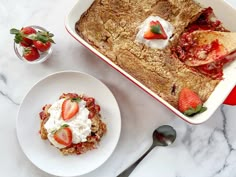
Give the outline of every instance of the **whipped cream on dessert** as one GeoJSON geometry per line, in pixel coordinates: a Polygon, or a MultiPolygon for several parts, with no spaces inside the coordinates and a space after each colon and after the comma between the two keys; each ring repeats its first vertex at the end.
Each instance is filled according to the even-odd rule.
{"type": "Polygon", "coordinates": [[[52,104],[52,106],[47,110],[50,115],[48,120],[44,126],[48,133],[47,138],[48,136],[49,141],[55,146],[60,149],[65,147],[67,147],[63,145],[58,143],[54,138],[54,133],[64,125],[68,125],[70,128],[72,132],[72,143],[74,144],[78,144],[78,143],[87,141],[87,136],[89,136],[91,132],[91,124],[92,124],[90,119],[88,119],[89,111],[85,106],[86,106],[86,101],[82,100],[78,103],[79,105],[79,110],[75,116],[69,120],[66,121],[62,119],[61,113],[62,111],[62,105],[65,99],[61,99],[52,104]]]}
{"type": "Polygon", "coordinates": [[[145,45],[154,49],[162,49],[166,47],[167,46],[171,36],[172,36],[174,29],[174,27],[167,21],[158,16],[150,16],[138,27],[139,31],[136,36],[136,37],[135,41],[145,44],[145,45]],[[156,21],[160,22],[161,25],[166,34],[167,38],[165,39],[145,39],[144,35],[149,29],[150,31],[150,24],[152,21],[156,21]]]}

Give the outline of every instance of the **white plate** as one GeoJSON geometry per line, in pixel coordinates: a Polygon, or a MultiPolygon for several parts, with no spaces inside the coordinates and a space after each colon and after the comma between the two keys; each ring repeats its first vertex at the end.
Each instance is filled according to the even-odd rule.
{"type": "Polygon", "coordinates": [[[32,163],[36,165],[37,167],[50,174],[61,176],[78,176],[89,172],[95,169],[104,163],[113,152],[118,142],[121,129],[121,120],[119,108],[115,98],[109,89],[101,82],[92,76],[82,73],[74,71],[66,71],[53,74],[41,80],[33,86],[24,99],[20,107],[16,124],[17,136],[23,151],[32,163]],[[40,123],[39,113],[44,105],[48,103],[52,103],[57,100],[62,93],[69,93],[67,92],[82,93],[94,97],[99,105],[101,106],[101,114],[107,126],[107,132],[102,139],[98,148],[81,155],[75,155],[63,156],[58,149],[54,147],[46,140],[42,140],[38,132],[39,131],[40,123]]]}
{"type": "MultiPolygon", "coordinates": [[[[179,111],[152,91],[129,74],[102,54],[78,35],[75,30],[75,24],[79,19],[84,12],[90,7],[94,0],[78,0],[74,7],[71,10],[67,17],[66,16],[65,26],[69,34],[73,37],[83,45],[90,50],[104,61],[106,62],[115,69],[125,76],[134,83],[141,88],[146,92],[165,106],[171,111],[184,120],[189,123],[194,124],[199,124],[204,122],[208,120],[213,114],[216,110],[223,102],[227,96],[234,87],[236,83],[236,61],[232,62],[224,68],[224,78],[217,86],[214,91],[209,98],[205,103],[205,105],[208,109],[203,113],[197,115],[192,118],[188,117],[184,115],[179,111]]],[[[223,0],[194,0],[199,3],[204,7],[212,6],[216,15],[223,23],[225,27],[232,31],[236,32],[236,21],[231,19],[236,19],[236,11],[228,4],[223,0]]]]}

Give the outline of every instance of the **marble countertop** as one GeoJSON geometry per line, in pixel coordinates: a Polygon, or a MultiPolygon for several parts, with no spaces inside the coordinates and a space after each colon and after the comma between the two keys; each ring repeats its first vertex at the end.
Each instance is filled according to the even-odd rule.
{"type": "MultiPolygon", "coordinates": [[[[202,125],[192,126],[177,118],[163,106],[136,86],[123,76],[103,62],[81,45],[68,34],[64,26],[64,20],[67,15],[76,2],[76,0],[67,1],[63,0],[43,0],[39,1],[33,0],[21,0],[17,1],[11,0],[0,0],[0,22],[1,26],[0,35],[2,39],[0,46],[0,97],[1,111],[0,138],[2,141],[0,148],[0,156],[1,176],[14,177],[49,177],[52,176],[42,171],[36,167],[26,158],[19,145],[16,135],[15,124],[19,107],[25,95],[37,81],[54,72],[66,70],[75,70],[85,72],[96,77],[106,84],[113,93],[117,100],[121,110],[122,124],[121,136],[115,151],[112,155],[102,166],[83,177],[115,177],[128,166],[131,164],[147,150],[151,144],[151,136],[152,132],[158,125],[165,124],[171,124],[176,128],[178,135],[176,142],[171,146],[167,148],[155,148],[141,163],[131,176],[142,177],[141,173],[145,171],[148,167],[150,157],[158,157],[155,164],[156,169],[161,177],[172,177],[176,176],[181,177],[197,176],[204,177],[232,177],[236,176],[236,161],[235,148],[236,140],[235,135],[236,131],[234,128],[236,121],[233,116],[232,109],[236,111],[236,107],[223,105],[217,110],[211,119],[202,125]],[[53,54],[46,62],[36,65],[31,65],[21,62],[16,56],[13,49],[13,36],[9,34],[9,30],[14,27],[19,28],[28,25],[37,25],[42,26],[54,33],[56,43],[53,48],[53,54]],[[148,121],[149,127],[145,126],[148,121]]],[[[227,1],[236,7],[235,0],[229,0],[227,1]]],[[[151,170],[148,176],[155,176],[151,170]]]]}

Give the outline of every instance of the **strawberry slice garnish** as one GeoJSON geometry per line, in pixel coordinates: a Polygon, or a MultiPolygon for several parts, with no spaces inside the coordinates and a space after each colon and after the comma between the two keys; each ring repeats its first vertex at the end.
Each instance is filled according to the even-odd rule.
{"type": "Polygon", "coordinates": [[[62,117],[64,121],[65,119],[65,121],[70,119],[76,115],[77,113],[78,111],[79,113],[79,108],[78,101],[80,101],[80,99],[78,98],[74,98],[76,99],[68,99],[64,100],[64,102],[62,104],[62,117]]]}
{"type": "Polygon", "coordinates": [[[58,143],[66,146],[66,147],[71,145],[72,143],[72,132],[70,128],[69,129],[68,125],[64,125],[54,133],[54,138],[58,143]]]}
{"type": "Polygon", "coordinates": [[[204,112],[207,108],[203,106],[202,100],[200,98],[196,93],[191,90],[187,88],[183,88],[180,92],[179,96],[178,107],[179,111],[183,113],[188,116],[192,116],[198,113],[200,113],[204,112]]]}
{"type": "Polygon", "coordinates": [[[167,36],[162,26],[159,21],[151,21],[150,24],[148,31],[145,32],[144,37],[144,38],[149,40],[152,39],[167,39],[167,36]]]}

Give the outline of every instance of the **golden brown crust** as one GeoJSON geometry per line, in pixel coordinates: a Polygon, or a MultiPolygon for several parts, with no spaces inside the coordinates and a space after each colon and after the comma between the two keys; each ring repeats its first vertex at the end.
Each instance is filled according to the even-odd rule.
{"type": "Polygon", "coordinates": [[[202,10],[200,6],[191,0],[95,0],[91,7],[86,11],[76,24],[75,27],[79,35],[99,51],[128,73],[168,102],[175,107],[177,107],[178,93],[183,87],[187,87],[197,92],[203,101],[206,101],[219,81],[211,79],[188,68],[177,59],[173,58],[171,53],[171,49],[177,42],[180,35],[189,24],[198,18],[202,10]],[[163,50],[149,48],[142,44],[135,42],[135,38],[138,26],[150,15],[159,16],[170,22],[175,28],[174,34],[169,46],[163,50]]]}

